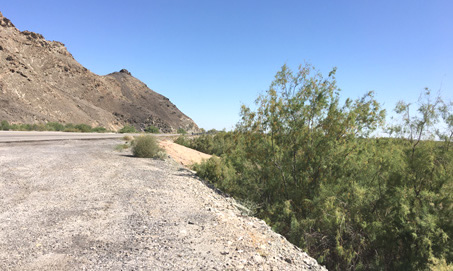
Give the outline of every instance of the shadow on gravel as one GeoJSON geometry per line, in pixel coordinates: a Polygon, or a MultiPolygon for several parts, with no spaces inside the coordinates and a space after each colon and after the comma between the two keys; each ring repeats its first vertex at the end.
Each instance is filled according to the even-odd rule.
{"type": "Polygon", "coordinates": [[[125,157],[134,158],[138,158],[130,154],[120,154],[120,156],[125,157]]]}
{"type": "Polygon", "coordinates": [[[119,156],[131,158],[138,159],[144,159],[157,160],[161,160],[163,159],[155,158],[147,158],[137,157],[131,154],[120,154],[119,156]]]}
{"type": "Polygon", "coordinates": [[[176,171],[178,171],[178,174],[175,174],[175,175],[183,177],[190,177],[199,178],[196,175],[196,174],[189,170],[184,168],[180,168],[176,171]]]}

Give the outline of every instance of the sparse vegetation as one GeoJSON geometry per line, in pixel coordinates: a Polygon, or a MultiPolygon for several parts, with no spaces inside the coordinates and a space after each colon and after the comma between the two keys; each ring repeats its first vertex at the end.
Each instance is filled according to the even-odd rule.
{"type": "Polygon", "coordinates": [[[194,149],[199,150],[193,147],[192,146],[192,142],[193,144],[194,140],[191,140],[186,137],[187,136],[182,135],[180,136],[174,140],[175,143],[194,149]]]}
{"type": "Polygon", "coordinates": [[[130,125],[126,125],[117,132],[122,133],[137,133],[137,131],[134,126],[130,125]]]}
{"type": "Polygon", "coordinates": [[[53,131],[76,132],[90,132],[103,133],[109,131],[105,128],[100,126],[93,128],[87,124],[77,124],[75,125],[71,123],[66,124],[62,124],[57,122],[39,123],[29,124],[9,124],[6,120],[2,120],[0,124],[0,130],[26,131],[53,131]]]}
{"type": "Polygon", "coordinates": [[[156,134],[160,133],[159,128],[156,127],[152,125],[148,126],[147,129],[146,127],[144,131],[147,133],[152,133],[156,134]]]}
{"type": "Polygon", "coordinates": [[[0,130],[6,130],[4,131],[10,130],[10,123],[9,125],[8,121],[4,120],[2,122],[1,120],[0,126],[0,130]]]}
{"type": "Polygon", "coordinates": [[[47,127],[49,131],[64,131],[65,129],[65,125],[62,124],[57,122],[48,122],[47,124],[46,122],[46,127],[47,127]]]}
{"type": "Polygon", "coordinates": [[[186,130],[182,128],[178,128],[177,131],[178,134],[182,134],[183,135],[187,134],[186,130]]]}
{"type": "Polygon", "coordinates": [[[96,127],[95,127],[91,129],[91,132],[100,133],[105,133],[109,131],[104,127],[100,126],[96,127]]]}
{"type": "Polygon", "coordinates": [[[135,157],[146,158],[163,158],[164,153],[162,149],[160,147],[155,137],[150,135],[144,135],[146,136],[142,136],[136,137],[132,143],[132,150],[133,154],[135,157]]]}
{"type": "Polygon", "coordinates": [[[75,124],[75,129],[80,131],[81,132],[87,133],[92,131],[92,127],[90,125],[84,124],[77,124],[76,126],[75,124]]]}
{"type": "Polygon", "coordinates": [[[224,131],[215,131],[207,134],[203,134],[195,137],[191,139],[183,135],[179,136],[174,142],[181,145],[194,149],[207,154],[215,155],[220,156],[224,153],[229,151],[235,148],[234,137],[232,133],[228,133],[224,131]]]}
{"type": "Polygon", "coordinates": [[[122,151],[126,149],[130,148],[130,143],[129,145],[127,141],[126,143],[123,144],[119,144],[115,146],[115,150],[120,151],[122,151]]]}
{"type": "Polygon", "coordinates": [[[115,148],[115,150],[120,151],[124,151],[122,150],[128,149],[132,146],[134,139],[134,137],[129,135],[126,135],[122,137],[122,140],[126,141],[124,142],[126,143],[116,145],[115,148]]]}
{"type": "Polygon", "coordinates": [[[129,135],[124,135],[122,139],[125,141],[129,142],[133,140],[135,138],[129,135]]]}

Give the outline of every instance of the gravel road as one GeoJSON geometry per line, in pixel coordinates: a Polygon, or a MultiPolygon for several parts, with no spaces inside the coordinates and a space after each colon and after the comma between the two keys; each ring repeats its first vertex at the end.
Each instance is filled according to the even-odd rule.
{"type": "Polygon", "coordinates": [[[325,270],[303,252],[272,231],[265,223],[257,219],[241,215],[234,200],[221,196],[188,171],[171,160],[159,160],[132,158],[128,152],[116,152],[113,147],[121,142],[117,140],[75,141],[0,144],[0,270],[240,270],[325,270]]]}

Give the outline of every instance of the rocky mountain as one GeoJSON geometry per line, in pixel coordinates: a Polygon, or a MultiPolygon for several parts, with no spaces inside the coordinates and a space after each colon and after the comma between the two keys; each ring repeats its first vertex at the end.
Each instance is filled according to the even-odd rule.
{"type": "Polygon", "coordinates": [[[19,31],[11,22],[0,13],[0,120],[7,120],[13,123],[34,123],[54,121],[65,123],[83,123],[95,126],[103,126],[109,129],[117,129],[126,124],[131,124],[140,130],[152,124],[158,127],[164,132],[175,132],[179,127],[191,132],[199,129],[194,121],[184,114],[167,98],[151,90],[142,82],[134,77],[126,69],[103,76],[96,75],[78,63],[68,51],[63,43],[55,41],[47,41],[42,35],[28,31],[19,31]]]}

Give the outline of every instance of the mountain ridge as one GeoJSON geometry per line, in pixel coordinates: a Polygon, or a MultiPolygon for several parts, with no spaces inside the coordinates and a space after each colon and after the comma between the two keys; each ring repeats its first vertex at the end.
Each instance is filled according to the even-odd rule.
{"type": "Polygon", "coordinates": [[[195,122],[182,112],[166,97],[152,90],[125,69],[105,75],[97,75],[78,63],[62,42],[54,41],[48,41],[40,34],[29,31],[19,31],[9,19],[3,16],[0,11],[0,119],[16,123],[33,123],[55,121],[65,123],[83,123],[115,130],[129,123],[141,131],[149,125],[157,126],[162,132],[174,132],[180,128],[190,131],[198,131],[198,127],[195,122]]]}

